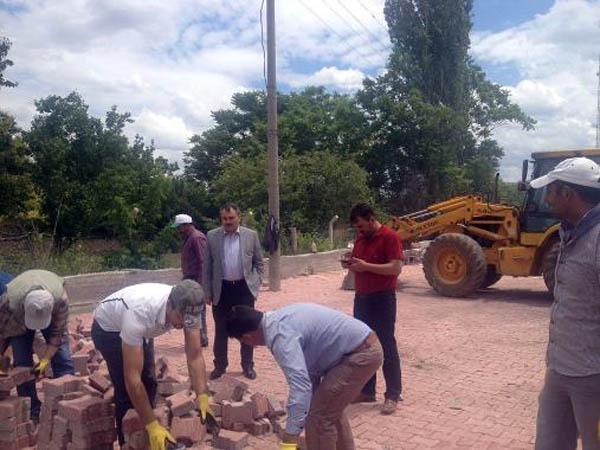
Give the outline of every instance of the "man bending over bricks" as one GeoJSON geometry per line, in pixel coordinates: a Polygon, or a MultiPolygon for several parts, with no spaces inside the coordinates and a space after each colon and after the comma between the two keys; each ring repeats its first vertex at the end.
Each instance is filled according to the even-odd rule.
{"type": "Polygon", "coordinates": [[[383,360],[383,352],[376,334],[364,323],[345,314],[319,305],[309,304],[295,304],[273,311],[264,313],[247,306],[234,306],[227,322],[227,334],[248,345],[266,345],[282,369],[290,387],[288,402],[288,418],[281,446],[282,450],[297,450],[298,437],[306,423],[306,445],[309,450],[351,450],[355,448],[351,429],[344,410],[380,366],[383,360]]]}
{"type": "MultiPolygon", "coordinates": [[[[34,371],[37,376],[43,376],[49,364],[51,364],[53,376],[58,377],[69,374],[74,374],[74,367],[71,357],[67,332],[69,307],[63,279],[54,273],[43,270],[30,270],[22,273],[6,284],[6,291],[0,298],[0,355],[4,354],[9,344],[12,348],[15,366],[34,367],[34,371]],[[33,343],[36,330],[41,330],[47,344],[44,355],[35,366],[33,362],[33,343]]],[[[31,418],[36,424],[39,419],[41,404],[36,392],[35,379],[17,386],[18,396],[31,397],[31,418]]]]}
{"type": "Polygon", "coordinates": [[[157,387],[152,339],[174,328],[184,330],[185,349],[192,388],[196,394],[201,417],[204,422],[209,411],[205,367],[200,338],[200,311],[204,295],[201,285],[192,280],[185,280],[174,286],[156,283],[146,283],[129,286],[108,296],[96,306],[91,334],[94,344],[104,357],[115,389],[116,422],[119,444],[123,446],[122,420],[128,409],[133,406],[145,425],[149,438],[151,450],[165,450],[166,441],[176,442],[169,431],[159,424],[154,415],[155,399],[157,387]]]}

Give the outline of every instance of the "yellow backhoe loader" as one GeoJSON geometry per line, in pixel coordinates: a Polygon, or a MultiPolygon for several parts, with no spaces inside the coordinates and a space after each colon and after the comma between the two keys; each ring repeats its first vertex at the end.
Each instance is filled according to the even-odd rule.
{"type": "Polygon", "coordinates": [[[520,277],[542,275],[549,292],[554,290],[554,270],[559,249],[558,222],[543,201],[545,189],[534,190],[528,188],[529,165],[533,163],[531,179],[544,175],[554,168],[560,161],[573,156],[585,156],[600,163],[600,149],[575,150],[533,153],[531,160],[523,160],[523,171],[519,189],[527,192],[522,208],[499,203],[491,203],[478,196],[473,195],[458,197],[430,206],[424,210],[391,219],[388,225],[395,230],[403,241],[408,243],[432,239],[423,256],[423,269],[428,283],[441,295],[453,297],[464,297],[494,284],[504,275],[520,277]]]}

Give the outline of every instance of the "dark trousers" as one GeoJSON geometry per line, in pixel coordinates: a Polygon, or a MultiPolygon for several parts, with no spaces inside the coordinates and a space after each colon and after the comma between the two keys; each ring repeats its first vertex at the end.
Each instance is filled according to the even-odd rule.
{"type": "MultiPolygon", "coordinates": [[[[124,369],[122,349],[122,342],[118,332],[105,332],[95,320],[92,326],[91,335],[95,346],[101,353],[107,364],[108,371],[112,381],[114,389],[116,426],[119,444],[124,445],[124,437],[122,429],[122,420],[127,411],[133,407],[126,388],[124,376],[124,369]]],[[[145,387],[148,398],[153,409],[155,406],[155,399],[157,391],[157,385],[155,369],[154,352],[153,340],[144,341],[143,349],[144,353],[144,360],[141,379],[145,387]]]]}
{"type": "MultiPolygon", "coordinates": [[[[366,295],[356,294],[354,301],[354,317],[365,323],[376,333],[383,350],[383,372],[386,383],[385,398],[397,401],[400,397],[402,390],[400,358],[395,337],[396,305],[396,298],[394,290],[366,295]]],[[[376,374],[363,387],[362,393],[371,396],[376,396],[376,374]]]]}
{"type": "MultiPolygon", "coordinates": [[[[35,335],[35,331],[29,329],[26,333],[20,336],[8,338],[13,352],[14,366],[32,367],[34,363],[33,360],[33,343],[35,335]]],[[[68,336],[65,334],[61,344],[56,353],[51,360],[52,372],[54,379],[68,374],[74,375],[75,371],[70,351],[68,336]]],[[[18,385],[17,392],[19,396],[31,398],[31,417],[36,419],[40,416],[41,403],[37,395],[36,385],[34,380],[18,385]]],[[[49,328],[41,331],[47,343],[49,339],[49,328]]]]}
{"type": "MultiPolygon", "coordinates": [[[[227,317],[231,311],[233,306],[240,305],[245,305],[254,307],[255,299],[247,286],[246,282],[242,280],[238,282],[231,282],[223,281],[221,293],[218,304],[213,306],[213,316],[215,324],[214,353],[215,358],[214,361],[215,368],[219,370],[225,370],[228,365],[228,338],[226,328],[227,317]]],[[[253,347],[245,344],[241,344],[241,364],[243,369],[249,369],[253,368],[253,347]]]]}
{"type": "Polygon", "coordinates": [[[600,374],[582,377],[575,377],[565,376],[548,369],[546,373],[545,383],[539,398],[539,407],[537,419],[537,425],[535,450],[575,450],[577,446],[577,437],[581,437],[583,450],[600,450],[600,374]]]}

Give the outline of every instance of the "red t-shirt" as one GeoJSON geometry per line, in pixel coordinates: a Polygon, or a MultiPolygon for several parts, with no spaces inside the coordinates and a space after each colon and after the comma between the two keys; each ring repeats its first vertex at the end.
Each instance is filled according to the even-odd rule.
{"type": "MultiPolygon", "coordinates": [[[[403,259],[403,253],[402,244],[397,234],[387,226],[382,225],[378,231],[373,236],[368,238],[362,235],[358,236],[353,246],[352,256],[363,260],[369,263],[380,264],[384,264],[394,260],[399,260],[403,259]]],[[[398,276],[396,275],[381,275],[370,272],[355,272],[355,291],[359,294],[369,294],[386,291],[395,290],[398,276]]]]}

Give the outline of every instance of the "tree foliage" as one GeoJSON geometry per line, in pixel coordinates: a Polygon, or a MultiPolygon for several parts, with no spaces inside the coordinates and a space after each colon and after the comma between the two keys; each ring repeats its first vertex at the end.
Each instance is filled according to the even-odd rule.
{"type": "Polygon", "coordinates": [[[4,72],[8,67],[13,66],[13,61],[8,58],[8,53],[12,44],[8,38],[0,36],[0,87],[13,87],[17,86],[17,83],[9,80],[4,77],[4,72]]]}

